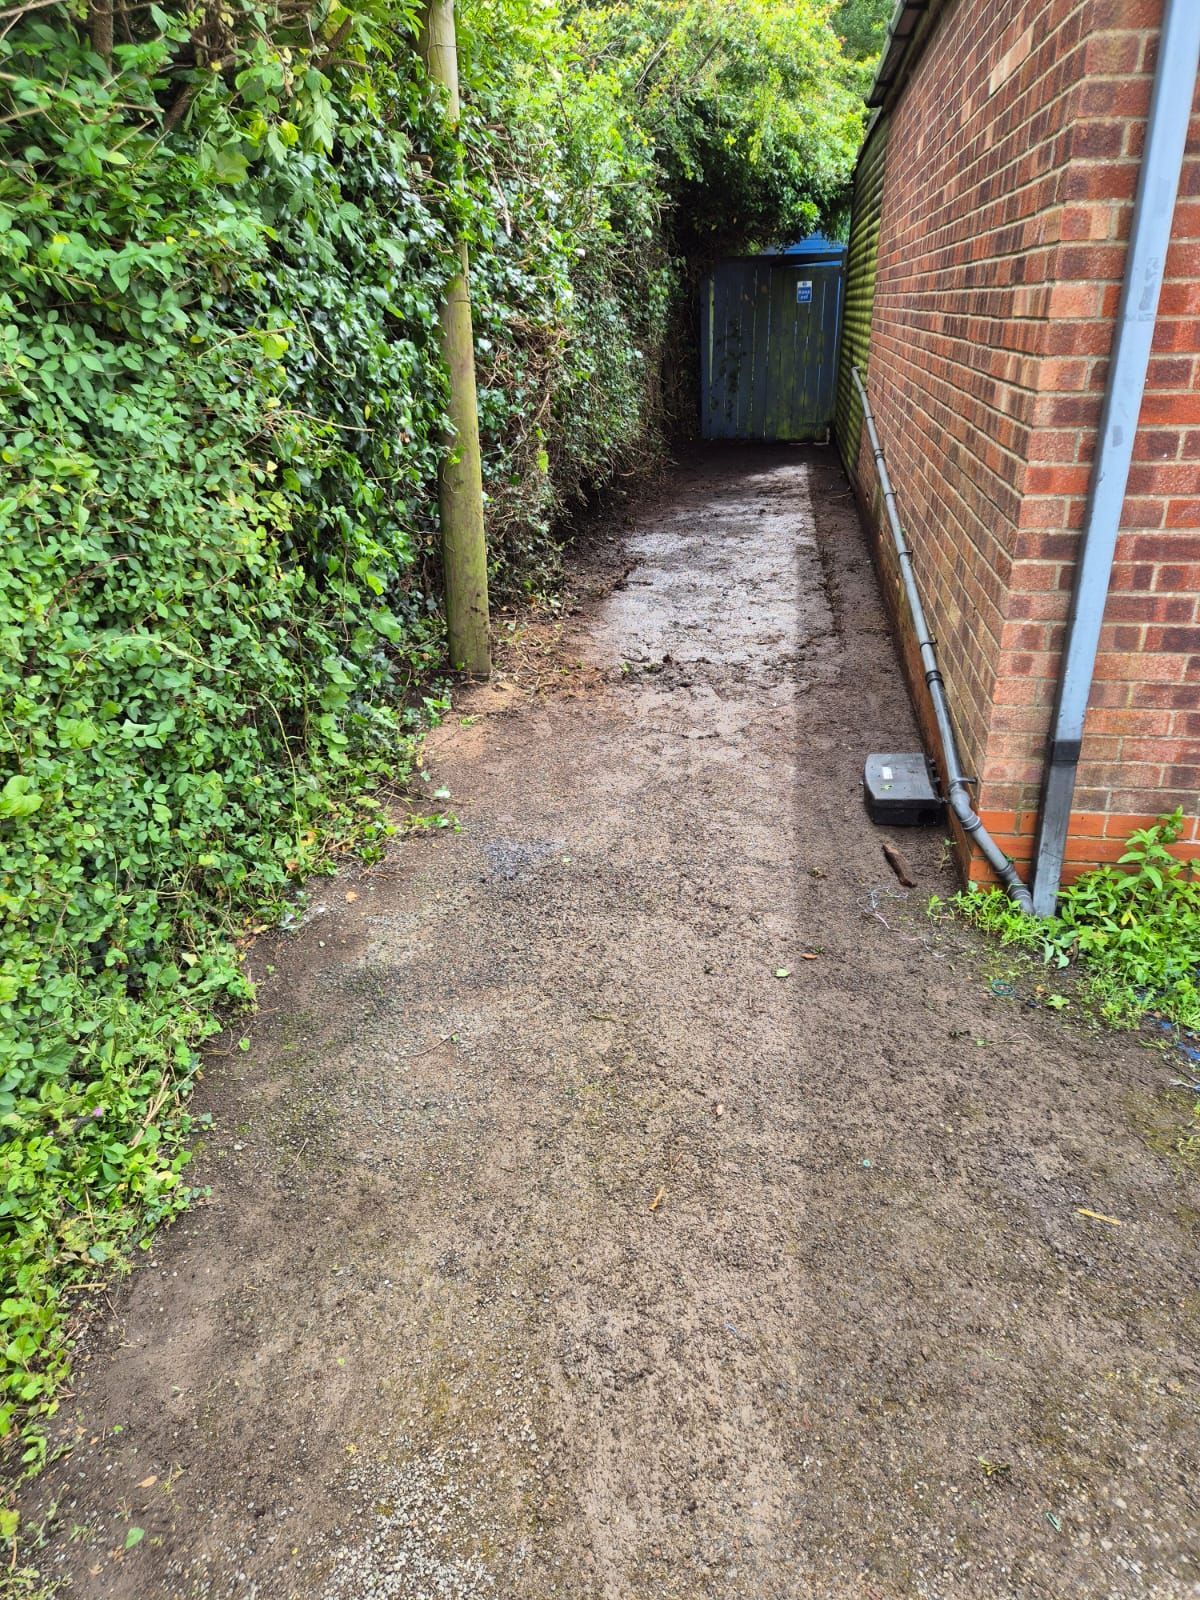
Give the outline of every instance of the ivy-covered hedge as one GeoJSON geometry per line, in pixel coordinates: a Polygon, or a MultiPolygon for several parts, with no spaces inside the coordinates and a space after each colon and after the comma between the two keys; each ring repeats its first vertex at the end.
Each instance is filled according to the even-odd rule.
{"type": "Polygon", "coordinates": [[[813,219],[847,177],[860,123],[853,68],[841,59],[823,0],[731,0],[556,9],[551,0],[466,0],[460,11],[467,167],[461,176],[415,47],[415,7],[406,0],[372,0],[355,12],[332,0],[31,4],[0,29],[0,858],[0,1429],[50,1411],[66,1365],[68,1295],[186,1201],[187,1090],[219,1002],[246,997],[235,937],[350,837],[369,850],[386,830],[373,789],[405,775],[442,652],[434,514],[445,393],[436,340],[438,304],[460,230],[471,245],[492,576],[499,591],[541,591],[554,577],[554,527],[564,505],[637,459],[654,427],[661,346],[677,281],[681,184],[695,213],[708,163],[726,187],[709,204],[779,233],[813,219]],[[747,118],[720,127],[748,87],[757,48],[773,92],[753,115],[774,141],[737,155],[747,118]],[[813,149],[771,190],[760,158],[799,128],[809,96],[813,149]],[[780,39],[803,12],[811,46],[803,73],[779,76],[780,39]],[[736,60],[723,75],[707,16],[737,15],[736,60]],[[653,116],[641,88],[658,38],[653,116]]]}

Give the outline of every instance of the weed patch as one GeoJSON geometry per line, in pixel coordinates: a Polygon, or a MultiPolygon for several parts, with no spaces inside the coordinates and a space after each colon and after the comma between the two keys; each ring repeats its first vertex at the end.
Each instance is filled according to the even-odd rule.
{"type": "Polygon", "coordinates": [[[1022,915],[1003,891],[974,889],[960,893],[950,902],[951,908],[1004,945],[1030,951],[1054,969],[1078,967],[1081,994],[1093,1003],[1102,1019],[1114,1027],[1134,1027],[1152,1015],[1170,1028],[1190,1033],[1200,1029],[1200,884],[1193,861],[1181,861],[1170,849],[1180,835],[1183,815],[1178,809],[1131,835],[1117,865],[1098,867],[1062,891],[1056,916],[1040,920],[1022,915]]]}

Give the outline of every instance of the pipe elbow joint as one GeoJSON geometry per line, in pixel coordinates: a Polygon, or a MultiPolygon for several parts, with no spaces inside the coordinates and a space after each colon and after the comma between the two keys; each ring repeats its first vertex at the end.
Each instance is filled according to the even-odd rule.
{"type": "Polygon", "coordinates": [[[976,842],[986,859],[1000,878],[1013,902],[1024,915],[1034,915],[1033,901],[1030,891],[1022,881],[1012,862],[990,836],[973,806],[967,790],[960,784],[951,784],[949,796],[950,807],[966,834],[976,842]]]}
{"type": "Polygon", "coordinates": [[[1032,917],[1036,915],[1031,892],[1018,878],[1013,868],[1013,881],[1007,884],[1009,894],[1014,903],[1024,915],[1032,917]]]}
{"type": "Polygon", "coordinates": [[[982,828],[982,824],[972,805],[970,797],[965,788],[958,784],[952,784],[949,793],[949,804],[953,813],[967,833],[976,833],[982,828]]]}

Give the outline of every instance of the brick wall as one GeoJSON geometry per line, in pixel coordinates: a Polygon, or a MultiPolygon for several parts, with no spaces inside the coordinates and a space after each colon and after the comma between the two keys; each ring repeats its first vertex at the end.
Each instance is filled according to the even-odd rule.
{"type": "MultiPolygon", "coordinates": [[[[870,350],[869,387],[958,723],[965,761],[981,776],[978,805],[989,827],[1019,863],[1031,856],[1041,770],[1138,171],[1163,0],[951,0],[891,114],[870,350]]],[[[1118,854],[1123,836],[1159,811],[1182,804],[1195,839],[1200,759],[1200,106],[1198,100],[1087,726],[1068,852],[1068,875],[1118,854]]],[[[859,456],[858,480],[873,483],[870,459],[859,456]]],[[[886,585],[894,588],[886,541],[880,542],[886,585]]]]}

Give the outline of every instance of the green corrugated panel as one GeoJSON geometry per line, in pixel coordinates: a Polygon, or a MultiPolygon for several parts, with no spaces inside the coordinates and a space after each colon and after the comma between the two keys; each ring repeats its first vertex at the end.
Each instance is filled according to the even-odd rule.
{"type": "Polygon", "coordinates": [[[883,114],[875,121],[858,159],[854,178],[851,227],[847,260],[845,302],[834,423],[834,431],[844,462],[852,472],[857,461],[862,421],[861,408],[851,382],[850,367],[856,363],[865,376],[868,364],[886,162],[887,118],[883,114]]]}

